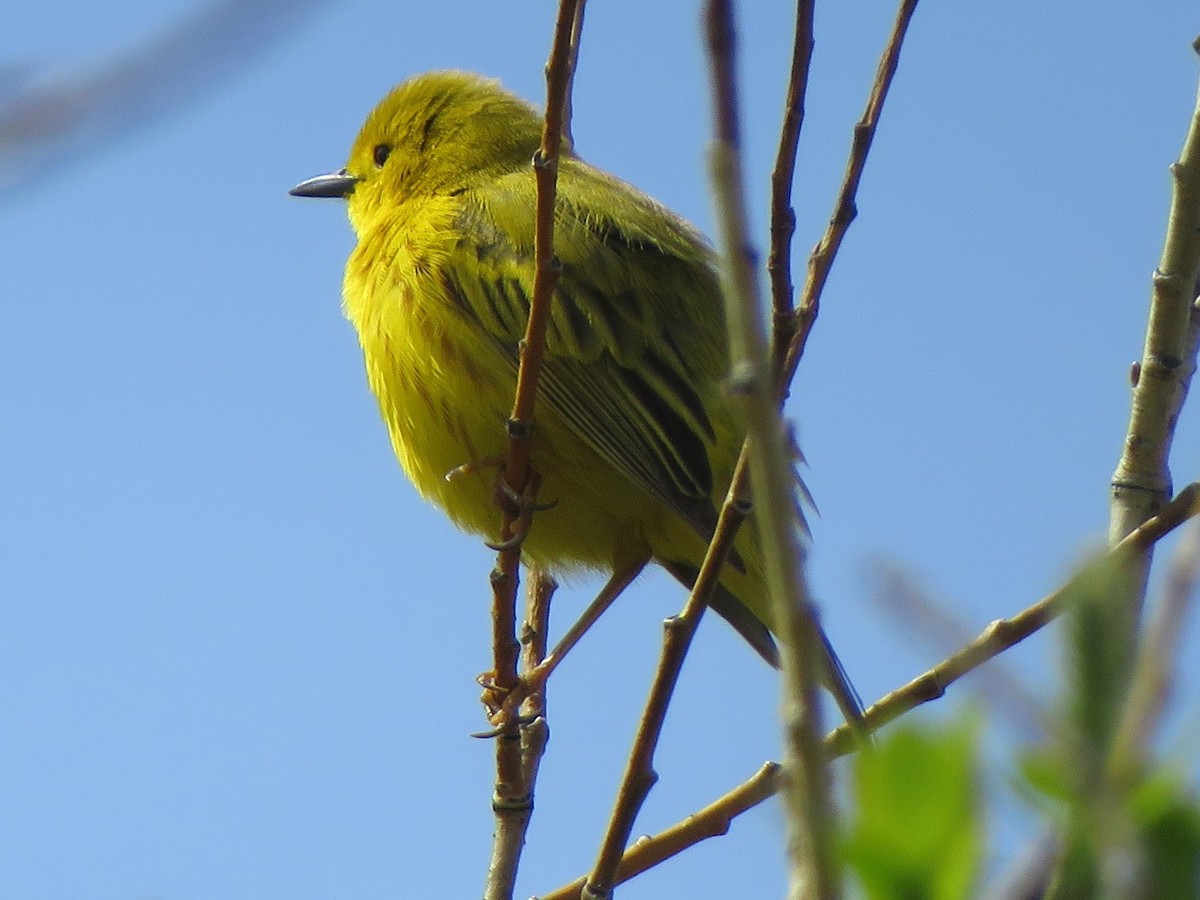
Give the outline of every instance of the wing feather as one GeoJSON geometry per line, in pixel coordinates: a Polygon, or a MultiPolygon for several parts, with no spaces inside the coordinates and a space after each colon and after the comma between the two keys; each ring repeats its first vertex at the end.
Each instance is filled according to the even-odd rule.
{"type": "MultiPolygon", "coordinates": [[[[716,522],[711,454],[717,434],[709,409],[725,369],[722,310],[709,249],[689,226],[630,188],[615,191],[611,178],[572,159],[568,177],[561,179],[555,244],[563,268],[553,302],[541,388],[542,397],[582,439],[633,482],[679,513],[699,535],[708,539],[716,522]],[[598,208],[608,202],[619,204],[616,210],[598,208]]],[[[488,334],[502,357],[515,372],[533,284],[533,180],[525,171],[464,196],[457,228],[460,243],[444,262],[444,284],[460,308],[488,334]]]]}

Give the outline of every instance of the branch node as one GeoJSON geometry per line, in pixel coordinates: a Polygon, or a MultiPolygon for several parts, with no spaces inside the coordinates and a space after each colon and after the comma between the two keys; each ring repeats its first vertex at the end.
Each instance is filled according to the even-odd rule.
{"type": "Polygon", "coordinates": [[[507,435],[514,440],[523,440],[528,438],[532,432],[533,424],[531,421],[525,421],[512,418],[508,418],[505,425],[507,435]]]}

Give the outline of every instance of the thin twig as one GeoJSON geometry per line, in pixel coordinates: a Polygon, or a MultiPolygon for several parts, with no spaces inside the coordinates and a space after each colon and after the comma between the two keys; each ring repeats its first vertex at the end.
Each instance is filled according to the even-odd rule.
{"type": "MultiPolygon", "coordinates": [[[[1170,167],[1173,190],[1163,251],[1153,276],[1149,319],[1142,359],[1136,368],[1130,419],[1121,457],[1112,479],[1109,541],[1114,543],[1159,509],[1171,495],[1169,456],[1176,423],[1196,368],[1195,287],[1200,269],[1200,91],[1178,161],[1170,167]]],[[[1134,601],[1139,613],[1151,559],[1141,560],[1141,589],[1134,601]]],[[[1193,46],[1200,52],[1200,38],[1193,46]]]]}
{"type": "Polygon", "coordinates": [[[857,214],[856,200],[857,192],[884,105],[899,62],[900,51],[918,0],[902,0],[888,42],[881,56],[864,114],[855,127],[849,159],[834,210],[825,232],[810,254],[805,282],[797,312],[798,322],[781,367],[780,393],[786,395],[819,312],[820,300],[834,261],[850,225],[857,214]]]}
{"type": "Polygon", "coordinates": [[[646,703],[595,865],[577,895],[585,900],[597,900],[611,896],[617,871],[639,811],[649,791],[658,778],[653,766],[654,755],[683,661],[733,545],[738,529],[744,520],[748,504],[744,489],[747,482],[743,462],[739,461],[729,492],[721,508],[713,536],[690,594],[680,615],[665,621],[663,647],[646,703]]]}
{"type": "Polygon", "coordinates": [[[568,55],[568,69],[566,89],[563,111],[563,126],[562,133],[573,148],[574,140],[572,128],[573,116],[573,91],[574,79],[577,68],[581,35],[584,19],[586,0],[577,0],[573,18],[568,55]]]}
{"type": "MultiPolygon", "coordinates": [[[[521,705],[520,720],[524,724],[520,730],[522,768],[526,795],[528,800],[524,821],[519,824],[523,839],[534,804],[534,796],[538,772],[549,736],[545,683],[541,682],[532,689],[521,705]]],[[[522,647],[522,672],[527,673],[536,669],[545,658],[547,651],[551,600],[558,586],[553,576],[536,569],[530,572],[526,590],[526,610],[521,639],[522,647]]]]}
{"type": "Polygon", "coordinates": [[[791,494],[794,476],[788,442],[773,388],[774,375],[758,289],[741,164],[740,111],[735,70],[736,37],[731,0],[710,0],[706,8],[706,29],[712,76],[716,134],[709,163],[719,221],[734,397],[746,422],[751,480],[756,509],[754,522],[763,548],[763,570],[773,608],[774,629],[780,642],[785,742],[784,777],[790,857],[790,898],[832,898],[841,894],[840,877],[834,850],[834,808],[821,740],[819,681],[820,637],[805,578],[803,548],[797,538],[799,525],[791,494]]]}
{"type": "MultiPolygon", "coordinates": [[[[865,727],[873,733],[921,704],[940,698],[951,684],[1048,624],[1060,611],[1060,599],[1073,586],[1074,580],[1011,618],[990,623],[978,636],[933,668],[881,698],[864,712],[865,727]]],[[[613,870],[616,884],[712,835],[704,827],[688,828],[691,817],[629,848],[613,870]],[[670,834],[669,848],[657,845],[670,834]]],[[[1140,552],[1200,513],[1200,482],[1185,487],[1171,503],[1116,546],[1108,550],[1104,558],[1140,552]]],[[[705,816],[717,821],[731,819],[774,795],[778,788],[778,779],[768,779],[761,772],[704,809],[705,816]]],[[[851,726],[842,725],[827,734],[822,743],[830,759],[850,753],[859,746],[851,726]]],[[[585,882],[580,880],[545,895],[539,895],[539,900],[576,900],[585,882]]]]}
{"type": "MultiPolygon", "coordinates": [[[[638,841],[624,854],[616,871],[614,884],[620,884],[653,867],[706,839],[726,834],[735,818],[757,805],[775,793],[779,764],[767,761],[751,778],[707,806],[660,833],[638,841]]],[[[544,895],[539,895],[538,900],[574,900],[579,897],[586,880],[581,878],[544,895]]]]}
{"type": "MultiPolygon", "coordinates": [[[[498,773],[492,803],[497,822],[489,874],[496,873],[497,888],[507,886],[509,898],[515,886],[516,870],[534,806],[534,795],[538,770],[548,738],[544,685],[540,685],[527,695],[520,708],[520,730],[501,729],[495,738],[504,749],[497,751],[498,764],[503,753],[506,774],[514,764],[520,773],[518,780],[502,781],[498,773]]],[[[535,569],[530,574],[526,588],[526,609],[521,641],[522,651],[522,670],[528,672],[539,664],[545,656],[550,603],[556,584],[550,576],[535,569]]],[[[488,890],[494,887],[489,879],[488,890]]]]}
{"type": "MultiPolygon", "coordinates": [[[[524,496],[537,482],[530,477],[529,452],[538,379],[541,372],[550,307],[559,272],[553,241],[558,157],[561,145],[565,102],[571,66],[571,41],[577,15],[577,0],[560,0],[552,47],[546,68],[547,96],[542,142],[534,161],[536,183],[535,278],[527,328],[520,346],[520,360],[512,414],[507,424],[508,440],[503,477],[514,496],[524,496]]],[[[524,833],[523,825],[518,836],[512,826],[520,824],[502,813],[511,805],[531,805],[517,717],[503,724],[497,737],[494,806],[497,811],[497,825],[484,894],[485,900],[507,900],[512,896],[524,833]]],[[[507,548],[500,551],[491,577],[493,589],[493,657],[492,686],[501,693],[518,685],[515,606],[519,576],[520,546],[508,546],[519,534],[520,511],[505,508],[500,541],[507,548]]],[[[533,504],[532,495],[524,501],[533,504]]]]}
{"type": "Polygon", "coordinates": [[[782,360],[796,326],[793,304],[792,259],[792,243],[796,227],[796,216],[792,201],[792,194],[799,138],[805,115],[805,102],[814,44],[814,0],[798,0],[792,58],[779,145],[771,180],[770,249],[767,268],[770,279],[772,297],[774,357],[778,362],[782,360]]]}
{"type": "MultiPolygon", "coordinates": [[[[974,630],[951,610],[963,605],[938,601],[921,588],[910,573],[893,563],[880,562],[874,568],[877,587],[873,593],[877,604],[889,613],[895,622],[925,641],[939,658],[971,639],[974,630]]],[[[988,708],[1002,714],[1020,733],[1022,740],[1032,742],[1044,737],[1046,731],[1045,708],[1040,700],[1018,674],[998,660],[980,673],[975,682],[979,692],[987,701],[988,708]]]]}

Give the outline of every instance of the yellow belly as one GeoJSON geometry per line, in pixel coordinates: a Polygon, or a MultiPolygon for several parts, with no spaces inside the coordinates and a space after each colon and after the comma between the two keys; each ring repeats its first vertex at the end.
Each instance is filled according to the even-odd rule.
{"type": "MultiPolygon", "coordinates": [[[[498,348],[443,304],[424,302],[411,285],[350,285],[348,275],[347,312],[358,330],[370,385],[377,398],[398,459],[419,493],[443,509],[463,529],[496,541],[502,516],[494,501],[497,465],[506,448],[505,422],[511,411],[516,373],[498,348]],[[447,478],[448,473],[470,463],[473,471],[447,478]]],[[[608,569],[651,557],[656,535],[674,518],[656,499],[628,481],[544,404],[536,409],[530,462],[542,478],[538,501],[556,505],[538,514],[523,550],[527,561],[559,571],[575,568],[608,569]]]]}

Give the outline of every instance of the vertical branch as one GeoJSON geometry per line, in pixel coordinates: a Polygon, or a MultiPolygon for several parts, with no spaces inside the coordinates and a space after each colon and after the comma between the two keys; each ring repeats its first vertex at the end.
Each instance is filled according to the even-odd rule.
{"type": "Polygon", "coordinates": [[[798,0],[792,58],[779,146],[771,179],[770,249],[767,268],[770,279],[773,311],[773,336],[774,356],[781,364],[796,327],[796,318],[793,307],[792,244],[796,226],[796,215],[791,201],[799,137],[805,115],[805,101],[814,43],[814,0],[798,0]]]}
{"type": "Polygon", "coordinates": [[[806,279],[798,309],[798,321],[783,361],[780,390],[785,397],[818,314],[820,299],[834,261],[850,225],[857,214],[856,198],[858,189],[886,98],[898,67],[900,52],[918,0],[901,0],[889,39],[881,56],[864,114],[855,126],[850,155],[834,210],[825,232],[810,254],[806,279]]]}
{"type": "Polygon", "coordinates": [[[1117,778],[1130,781],[1145,765],[1151,742],[1162,719],[1177,673],[1180,640],[1185,632],[1186,618],[1193,605],[1200,578],[1200,530],[1193,524],[1184,534],[1175,550],[1156,609],[1150,618],[1137,650],[1138,654],[1110,761],[1113,772],[1117,778]]]}
{"type": "MultiPolygon", "coordinates": [[[[1121,458],[1112,478],[1109,539],[1113,544],[1168,502],[1172,489],[1168,462],[1175,426],[1196,366],[1197,339],[1200,329],[1194,305],[1200,261],[1200,93],[1197,101],[1178,161],[1171,166],[1173,191],[1163,251],[1153,276],[1150,310],[1142,360],[1134,368],[1134,385],[1130,420],[1121,458]]],[[[1141,565],[1141,589],[1135,598],[1135,616],[1139,614],[1151,557],[1148,553],[1141,565]]],[[[1200,38],[1193,47],[1200,53],[1200,38]]]]}
{"type": "Polygon", "coordinates": [[[804,579],[802,547],[797,539],[798,522],[792,497],[793,477],[788,443],[773,389],[774,374],[762,316],[754,256],[750,243],[740,156],[740,130],[735,65],[735,35],[731,0],[710,0],[706,8],[706,32],[711,63],[716,136],[710,160],[720,228],[734,395],[740,397],[748,433],[750,477],[757,506],[755,520],[763,545],[764,573],[773,602],[773,617],[780,647],[784,692],[785,745],[784,780],[788,816],[792,898],[838,896],[841,890],[834,848],[833,810],[821,737],[817,663],[821,653],[820,637],[804,579]]]}
{"type": "MultiPolygon", "coordinates": [[[[551,52],[546,66],[547,98],[542,141],[533,161],[537,188],[535,236],[535,281],[526,331],[520,346],[520,360],[513,409],[507,424],[508,441],[503,475],[512,494],[523,498],[524,511],[505,507],[501,532],[501,546],[491,578],[493,593],[493,674],[490,689],[502,694],[517,687],[516,595],[519,581],[520,544],[537,487],[537,478],[529,466],[529,452],[537,387],[543,360],[552,297],[560,270],[553,249],[553,235],[557,172],[572,65],[572,35],[577,43],[581,21],[578,0],[560,0],[551,52]]],[[[498,725],[496,752],[496,777],[493,801],[497,822],[484,896],[488,900],[507,900],[512,896],[525,829],[532,806],[532,768],[526,764],[518,717],[505,717],[498,725]],[[521,815],[508,815],[516,809],[521,815]]]]}
{"type": "Polygon", "coordinates": [[[573,114],[573,93],[574,77],[577,69],[581,31],[583,26],[586,0],[577,0],[573,18],[568,53],[568,69],[563,114],[563,126],[562,133],[570,145],[574,147],[574,140],[572,128],[573,114]]]}
{"type": "MultiPolygon", "coordinates": [[[[665,623],[663,648],[644,711],[595,865],[585,881],[565,890],[562,896],[578,896],[590,900],[610,897],[614,885],[632,876],[629,870],[617,870],[641,806],[657,777],[653,767],[653,758],[671,697],[690,643],[749,508],[748,445],[743,445],[713,536],[690,595],[681,613],[665,623]]],[[[781,152],[787,147],[789,159],[777,166],[778,172],[788,171],[794,164],[794,148],[802,118],[802,102],[811,48],[811,0],[800,0],[797,22],[796,48],[789,88],[789,108],[793,119],[781,139],[781,152]]],[[[886,52],[892,60],[886,71],[888,82],[895,70],[895,58],[904,35],[893,33],[886,52]]],[[[872,130],[887,86],[880,88],[878,80],[872,92],[872,130]]],[[[777,202],[790,211],[790,176],[779,175],[786,191],[777,202]]],[[[793,486],[789,484],[785,495],[791,498],[793,486]]],[[[916,0],[903,0],[911,8],[916,0]]],[[[911,9],[902,20],[906,26],[911,9]]],[[[828,254],[831,263],[836,246],[828,254]]],[[[787,291],[790,306],[790,281],[787,291]]]]}

